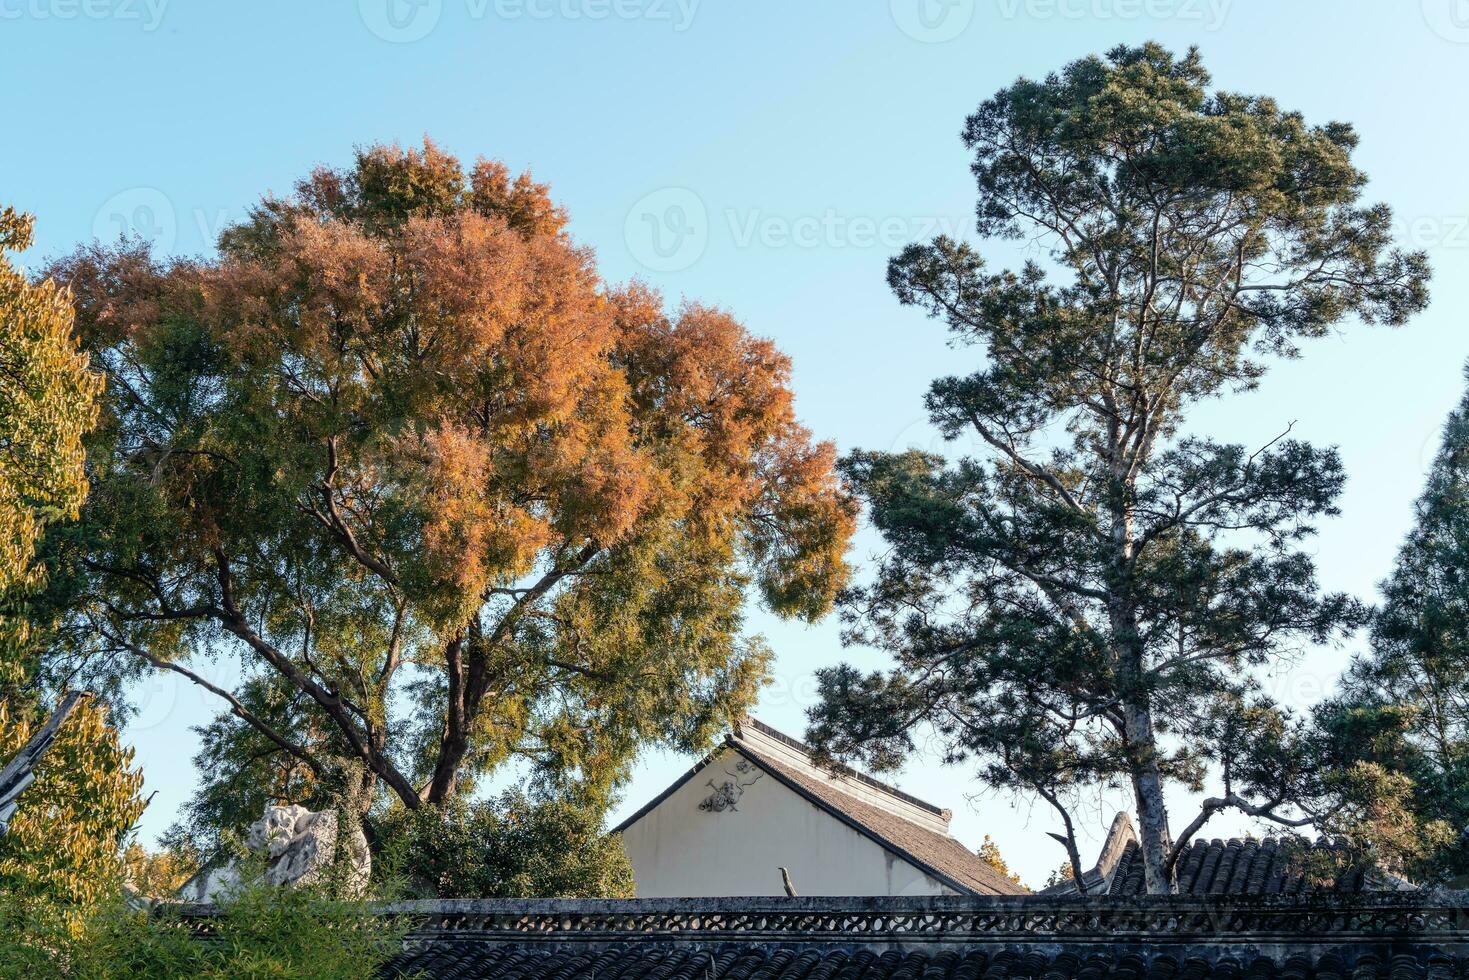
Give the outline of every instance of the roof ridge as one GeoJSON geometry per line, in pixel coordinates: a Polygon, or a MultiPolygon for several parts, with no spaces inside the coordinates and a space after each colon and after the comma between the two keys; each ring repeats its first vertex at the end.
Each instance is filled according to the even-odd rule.
{"type": "Polygon", "coordinates": [[[813,765],[837,775],[853,779],[939,817],[950,818],[953,811],[942,808],[877,779],[850,766],[835,762],[817,763],[815,750],[805,743],[751,716],[747,716],[735,725],[735,737],[739,737],[741,728],[747,724],[758,732],[806,755],[813,765]]]}

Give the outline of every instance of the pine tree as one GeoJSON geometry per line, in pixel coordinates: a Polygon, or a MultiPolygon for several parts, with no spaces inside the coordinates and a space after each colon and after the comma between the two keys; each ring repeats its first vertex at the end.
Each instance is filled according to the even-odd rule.
{"type": "Polygon", "coordinates": [[[899,300],[946,322],[957,344],[979,346],[984,364],[974,374],[935,381],[927,401],[932,420],[946,436],[975,435],[989,455],[952,464],[930,454],[857,452],[843,464],[889,548],[873,582],[848,594],[850,638],[887,649],[898,664],[889,674],[864,675],[848,667],[826,671],[810,738],[834,754],[889,765],[913,749],[915,729],[936,729],[951,759],[972,759],[987,784],[1036,793],[1061,812],[1072,865],[1081,872],[1067,800],[1086,787],[1113,783],[1133,791],[1148,889],[1168,893],[1175,861],[1192,835],[1224,808],[1294,825],[1312,818],[1295,810],[1323,789],[1295,760],[1300,728],[1250,684],[1250,669],[1360,623],[1363,610],[1347,596],[1320,594],[1311,555],[1297,546],[1333,508],[1345,477],[1337,454],[1285,436],[1254,450],[1182,432],[1191,409],[1204,400],[1253,388],[1272,359],[1298,356],[1298,345],[1348,319],[1399,325],[1426,304],[1427,259],[1392,248],[1389,208],[1359,203],[1366,176],[1351,164],[1357,136],[1346,123],[1312,126],[1267,98],[1214,91],[1196,50],[1181,58],[1153,44],[1080,60],[1039,81],[1022,79],[981,105],[963,130],[979,192],[977,230],[982,237],[1023,239],[1049,249],[1050,262],[993,274],[973,246],[944,237],[908,248],[890,264],[889,281],[899,300]],[[1163,795],[1170,782],[1201,790],[1212,767],[1225,785],[1175,837],[1163,795]]]}
{"type": "Polygon", "coordinates": [[[1392,574],[1382,587],[1382,604],[1372,626],[1370,652],[1355,662],[1339,694],[1316,712],[1327,746],[1339,765],[1379,771],[1410,781],[1412,789],[1404,794],[1413,820],[1403,835],[1409,871],[1424,879],[1442,881],[1469,873],[1469,848],[1465,832],[1469,825],[1469,397],[1468,393],[1445,423],[1441,445],[1415,509],[1415,523],[1399,552],[1392,574]]]}

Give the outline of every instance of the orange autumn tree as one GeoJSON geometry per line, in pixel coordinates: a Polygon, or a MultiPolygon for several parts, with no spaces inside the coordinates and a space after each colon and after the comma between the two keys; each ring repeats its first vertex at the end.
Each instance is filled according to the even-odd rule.
{"type": "Polygon", "coordinates": [[[252,818],[238,788],[277,799],[389,799],[409,808],[444,803],[519,759],[545,783],[603,800],[644,745],[697,749],[752,702],[767,672],[768,650],[744,632],[742,608],[751,589],[776,613],[811,620],[825,614],[849,575],[844,557],[855,514],[834,473],[832,446],[815,442],[794,416],[787,358],[720,309],[687,303],[671,315],[650,289],[606,285],[544,187],[484,160],[470,171],[426,141],[421,151],[378,146],[358,153],[353,169],[316,171],[287,199],[268,198],[222,235],[216,260],[161,262],[139,244],[81,249],[50,271],[75,291],[83,342],[109,378],[103,421],[94,443],[88,588],[75,605],[73,636],[93,637],[91,655],[183,675],[221,698],[228,713],[203,732],[207,784],[194,812],[227,823],[252,818]],[[247,665],[240,684],[216,684],[200,662],[222,653],[247,665]]]}

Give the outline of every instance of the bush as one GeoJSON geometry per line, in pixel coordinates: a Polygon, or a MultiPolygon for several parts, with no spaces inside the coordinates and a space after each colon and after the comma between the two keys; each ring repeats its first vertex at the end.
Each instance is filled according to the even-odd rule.
{"type": "Polygon", "coordinates": [[[168,906],[151,912],[116,902],[100,908],[76,926],[49,906],[0,895],[0,977],[56,977],[62,980],[174,980],[185,977],[224,980],[239,978],[304,978],[327,980],[369,980],[400,948],[405,925],[369,914],[364,905],[330,899],[312,890],[285,891],[258,886],[221,903],[209,939],[196,937],[190,925],[168,906]]]}
{"type": "Polygon", "coordinates": [[[379,855],[375,868],[383,879],[397,878],[409,898],[621,898],[634,896],[633,875],[619,836],[601,833],[601,812],[562,800],[536,801],[514,790],[492,801],[454,801],[442,808],[425,807],[412,811],[396,807],[377,823],[376,833],[379,855]]]}

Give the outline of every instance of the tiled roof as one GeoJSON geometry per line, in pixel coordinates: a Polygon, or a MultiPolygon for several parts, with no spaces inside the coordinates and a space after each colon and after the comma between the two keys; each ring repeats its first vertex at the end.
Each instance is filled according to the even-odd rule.
{"type": "Polygon", "coordinates": [[[939,833],[858,799],[842,791],[835,782],[786,765],[738,739],[730,743],[742,754],[811,801],[887,848],[912,859],[914,864],[958,886],[957,890],[983,895],[1023,895],[1027,890],[1000,873],[990,864],[953,837],[939,833]]]}
{"type": "Polygon", "coordinates": [[[1368,953],[1350,962],[1338,955],[1295,955],[1278,964],[1264,957],[1225,958],[1214,963],[1202,957],[1181,957],[1165,953],[1151,958],[1137,953],[933,952],[810,950],[745,947],[713,951],[672,946],[608,948],[597,951],[569,949],[502,948],[487,951],[472,942],[435,944],[420,953],[406,954],[393,964],[389,977],[424,975],[425,980],[746,980],[1044,980],[1292,980],[1455,980],[1466,976],[1466,962],[1443,955],[1380,957],[1368,953]]]}
{"type": "MultiPolygon", "coordinates": [[[[1194,840],[1179,858],[1175,873],[1178,894],[1187,896],[1246,895],[1357,894],[1411,890],[1411,884],[1374,869],[1360,854],[1344,844],[1321,840],[1311,844],[1295,840],[1234,839],[1194,840]]],[[[1112,825],[1097,866],[1084,875],[1088,895],[1134,897],[1146,894],[1143,865],[1136,837],[1128,816],[1119,813],[1112,825]]],[[[1076,895],[1075,882],[1068,881],[1045,889],[1042,894],[1056,896],[1076,895]]]]}
{"type": "MultiPolygon", "coordinates": [[[[1273,840],[1217,839],[1207,841],[1197,840],[1180,856],[1175,874],[1179,895],[1288,895],[1323,891],[1343,893],[1358,893],[1393,889],[1391,884],[1370,874],[1347,846],[1318,841],[1310,846],[1273,840]]],[[[1138,845],[1132,842],[1120,860],[1109,895],[1134,896],[1146,894],[1143,866],[1138,845]]]]}

